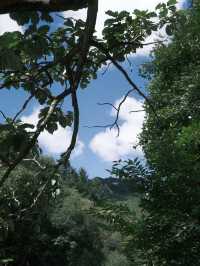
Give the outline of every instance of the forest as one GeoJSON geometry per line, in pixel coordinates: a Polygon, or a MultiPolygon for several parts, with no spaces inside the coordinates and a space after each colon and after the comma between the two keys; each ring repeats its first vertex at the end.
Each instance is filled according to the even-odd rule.
{"type": "Polygon", "coordinates": [[[157,5],[154,12],[135,9],[132,13],[125,11],[119,12],[108,10],[101,38],[95,34],[95,30],[98,11],[98,0],[82,0],[64,1],[59,0],[41,1],[0,0],[0,14],[8,14],[24,31],[6,32],[0,35],[0,92],[13,91],[13,95],[22,89],[28,97],[13,117],[7,116],[0,106],[0,266],[200,266],[200,63],[200,0],[189,1],[184,9],[177,8],[177,0],[168,0],[157,5]],[[130,93],[134,92],[142,99],[145,112],[145,118],[139,138],[139,144],[144,154],[145,161],[138,156],[113,161],[108,178],[96,177],[89,178],[85,165],[78,169],[72,165],[71,160],[78,138],[81,111],[78,92],[87,89],[92,80],[97,79],[100,69],[109,67],[112,64],[127,83],[127,92],[117,107],[110,103],[104,103],[115,109],[114,122],[107,127],[112,128],[120,135],[119,116],[122,107],[130,93]],[[52,134],[60,127],[65,128],[70,127],[72,132],[69,145],[58,158],[43,153],[38,140],[42,132],[46,131],[52,134]],[[140,66],[140,76],[148,82],[145,91],[140,88],[125,67],[139,50],[148,45],[153,45],[150,59],[140,66]],[[32,100],[40,104],[39,120],[36,125],[24,122],[21,118],[32,100]],[[77,10],[87,8],[86,20],[69,17],[62,17],[60,11],[77,10]],[[158,40],[148,43],[144,41],[159,29],[163,34],[158,40]],[[55,27],[55,16],[60,18],[62,23],[55,27]]]}

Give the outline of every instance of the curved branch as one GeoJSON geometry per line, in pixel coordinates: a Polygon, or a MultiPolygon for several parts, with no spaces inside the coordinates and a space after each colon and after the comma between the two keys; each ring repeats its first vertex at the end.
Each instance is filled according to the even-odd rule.
{"type": "Polygon", "coordinates": [[[87,18],[84,32],[80,39],[79,45],[80,49],[80,58],[78,63],[77,68],[75,79],[76,84],[73,85],[77,86],[79,84],[83,69],[83,67],[87,59],[87,56],[92,38],[95,30],[97,16],[98,10],[98,0],[88,0],[88,5],[87,18]]]}
{"type": "Polygon", "coordinates": [[[34,157],[35,158],[26,158],[22,160],[25,162],[32,162],[36,165],[42,170],[45,170],[47,168],[44,166],[34,157]]]}
{"type": "Polygon", "coordinates": [[[151,105],[148,98],[147,97],[138,87],[131,79],[128,74],[125,70],[112,56],[109,52],[104,46],[103,44],[98,42],[94,40],[91,41],[92,45],[93,45],[106,55],[107,59],[111,61],[116,68],[120,71],[131,86],[135,91],[137,91],[140,96],[144,99],[145,99],[148,104],[151,105]]]}
{"type": "Polygon", "coordinates": [[[13,120],[13,122],[17,119],[20,114],[21,116],[21,113],[25,110],[29,103],[32,99],[34,96],[32,93],[24,103],[22,107],[17,113],[14,117],[13,120]]]}
{"type": "Polygon", "coordinates": [[[66,163],[69,159],[71,154],[75,147],[77,139],[79,128],[79,108],[78,101],[77,97],[76,92],[74,89],[71,94],[72,101],[72,105],[74,110],[74,123],[73,131],[72,135],[71,142],[66,152],[64,152],[61,156],[61,158],[58,163],[56,167],[56,170],[62,163],[66,163]]]}
{"type": "Polygon", "coordinates": [[[7,120],[7,118],[3,111],[0,110],[0,114],[2,115],[5,120],[7,120]]]}

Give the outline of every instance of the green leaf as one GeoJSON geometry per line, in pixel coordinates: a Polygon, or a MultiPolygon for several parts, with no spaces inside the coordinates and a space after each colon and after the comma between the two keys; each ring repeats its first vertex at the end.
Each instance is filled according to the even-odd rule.
{"type": "Polygon", "coordinates": [[[177,3],[177,1],[175,0],[170,0],[167,2],[167,6],[170,6],[178,4],[177,3]]]}
{"type": "Polygon", "coordinates": [[[43,35],[47,34],[49,30],[49,26],[48,25],[44,25],[40,27],[39,26],[38,32],[39,34],[43,34],[43,35]]]}
{"type": "Polygon", "coordinates": [[[166,31],[167,35],[171,36],[173,34],[173,30],[171,25],[167,25],[166,27],[166,31]]]}
{"type": "Polygon", "coordinates": [[[118,12],[114,12],[110,10],[109,10],[105,12],[107,13],[106,14],[112,17],[116,17],[115,18],[117,17],[119,13],[118,12]]]}
{"type": "Polygon", "coordinates": [[[51,15],[50,16],[48,12],[42,12],[41,15],[41,19],[46,21],[47,22],[52,23],[53,21],[53,19],[51,15]]]}
{"type": "Polygon", "coordinates": [[[74,24],[72,20],[68,18],[68,19],[65,20],[64,25],[70,28],[73,28],[74,26],[74,24]]]}
{"type": "Polygon", "coordinates": [[[28,23],[30,20],[30,15],[26,13],[28,12],[23,13],[21,12],[22,13],[16,12],[12,12],[14,13],[10,13],[10,15],[11,19],[15,20],[19,25],[23,25],[28,23]]]}

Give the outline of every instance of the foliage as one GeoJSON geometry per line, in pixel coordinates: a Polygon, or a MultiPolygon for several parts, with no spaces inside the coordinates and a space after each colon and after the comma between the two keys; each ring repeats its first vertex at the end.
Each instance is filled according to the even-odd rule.
{"type": "Polygon", "coordinates": [[[1,240],[0,256],[2,263],[9,263],[9,265],[73,265],[100,265],[103,258],[101,247],[102,246],[99,234],[95,220],[90,218],[86,211],[92,207],[92,202],[88,199],[81,196],[76,189],[69,189],[63,181],[52,179],[44,189],[44,186],[49,177],[51,164],[53,167],[53,162],[49,165],[49,169],[42,174],[38,175],[34,172],[37,168],[33,165],[30,169],[30,165],[24,166],[13,172],[12,181],[2,188],[1,195],[1,221],[0,225],[1,233],[1,240]]]}
{"type": "MultiPolygon", "coordinates": [[[[200,6],[197,2],[191,10],[180,11],[176,21],[172,21],[173,37],[168,45],[159,45],[154,51],[153,61],[146,69],[148,75],[151,79],[149,90],[150,98],[154,107],[153,111],[146,103],[146,117],[140,142],[146,155],[148,168],[143,171],[142,175],[143,199],[141,204],[144,211],[144,216],[136,225],[135,236],[129,248],[137,252],[139,260],[135,265],[168,265],[172,266],[183,265],[192,265],[196,266],[200,264],[199,257],[200,246],[199,239],[200,228],[199,221],[200,192],[199,181],[199,70],[199,45],[200,37],[199,33],[200,11],[200,6]]],[[[123,165],[116,165],[113,172],[123,178],[132,178],[137,182],[141,166],[134,161],[128,161],[123,165]]],[[[166,13],[165,6],[161,5],[162,11],[166,13]]]]}
{"type": "Polygon", "coordinates": [[[20,88],[30,95],[14,117],[9,118],[1,111],[4,120],[0,125],[0,161],[1,165],[0,196],[1,209],[0,214],[0,264],[5,265],[72,265],[103,265],[107,266],[130,265],[199,265],[199,167],[199,71],[199,39],[200,7],[197,2],[192,10],[176,12],[175,0],[170,0],[165,4],[159,4],[154,12],[136,10],[131,14],[125,11],[121,12],[108,11],[109,18],[105,23],[102,40],[94,36],[97,11],[97,1],[89,1],[87,22],[70,18],[63,19],[62,26],[52,27],[54,19],[50,14],[42,12],[11,13],[11,17],[24,27],[24,32],[3,33],[0,37],[0,74],[1,82],[0,89],[16,90],[20,88]],[[144,167],[138,159],[115,162],[111,172],[116,178],[105,181],[98,177],[91,181],[83,169],[78,172],[70,166],[68,160],[76,142],[79,124],[79,110],[77,92],[79,88],[85,89],[92,79],[97,78],[97,72],[103,65],[107,65],[109,60],[139,94],[146,99],[146,119],[141,139],[141,143],[147,159],[148,167],[144,167]],[[159,41],[155,50],[153,61],[143,73],[151,79],[148,99],[134,83],[120,63],[126,61],[127,56],[143,46],[146,38],[159,28],[165,28],[167,35],[172,37],[168,44],[159,41]],[[73,126],[73,132],[70,146],[57,162],[41,158],[37,140],[42,131],[47,130],[51,135],[59,126],[65,127],[73,126]],[[20,116],[33,98],[41,105],[37,127],[21,122],[20,116]],[[142,192],[142,205],[143,211],[135,212],[127,206],[127,198],[123,196],[130,192],[142,192]],[[67,97],[71,97],[71,107],[67,110],[63,110],[63,104],[67,97]],[[106,236],[108,241],[102,240],[106,236]]]}
{"type": "Polygon", "coordinates": [[[132,228],[132,222],[135,217],[134,208],[137,208],[137,201],[132,211],[130,211],[126,203],[130,200],[129,205],[134,204],[136,198],[132,198],[132,192],[126,183],[120,182],[116,178],[105,180],[100,178],[89,180],[84,169],[77,171],[69,165],[60,168],[55,176],[54,167],[55,163],[52,159],[39,157],[38,162],[42,167],[47,166],[42,172],[38,169],[38,165],[33,162],[25,162],[14,171],[1,190],[0,235],[0,253],[1,265],[30,265],[92,265],[119,265],[123,262],[125,265],[129,265],[130,261],[126,251],[126,243],[130,241],[127,231],[128,226],[132,228]],[[122,221],[124,225],[122,230],[122,221]]]}

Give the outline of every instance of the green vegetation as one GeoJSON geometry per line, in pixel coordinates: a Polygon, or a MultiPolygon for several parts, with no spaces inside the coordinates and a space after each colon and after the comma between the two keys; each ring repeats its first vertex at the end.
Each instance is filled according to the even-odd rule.
{"type": "MultiPolygon", "coordinates": [[[[143,218],[138,223],[139,229],[133,242],[142,259],[146,253],[148,265],[168,265],[172,266],[181,265],[192,265],[196,266],[200,264],[199,254],[200,250],[200,222],[199,218],[200,210],[200,199],[199,172],[200,168],[199,153],[199,106],[200,96],[199,92],[200,76],[200,26],[200,6],[198,1],[193,9],[179,12],[179,22],[174,25],[172,41],[167,45],[160,45],[155,49],[152,63],[143,66],[143,74],[151,78],[149,89],[150,98],[154,107],[154,111],[146,104],[146,118],[140,140],[147,159],[147,169],[136,161],[129,161],[113,167],[113,172],[122,178],[133,178],[141,188],[144,194],[141,206],[145,213],[143,218]]],[[[144,265],[143,262],[135,265],[144,265]]]]}
{"type": "Polygon", "coordinates": [[[1,89],[16,89],[21,88],[29,92],[30,96],[20,112],[13,118],[8,118],[2,113],[4,120],[0,125],[0,259],[0,266],[44,266],[48,265],[77,266],[172,266],[187,265],[196,266],[200,265],[200,183],[199,175],[200,169],[200,134],[199,109],[200,99],[199,87],[200,81],[200,3],[195,0],[192,9],[176,11],[173,0],[169,0],[167,4],[157,5],[157,13],[136,10],[133,17],[127,12],[108,12],[110,18],[106,21],[102,41],[93,36],[94,26],[94,1],[90,1],[92,12],[89,17],[93,22],[92,27],[80,20],[67,19],[61,28],[50,32],[50,25],[54,20],[49,14],[36,12],[11,15],[22,25],[26,25],[24,33],[6,33],[0,36],[0,65],[1,89]],[[145,104],[146,116],[140,141],[146,157],[146,165],[142,164],[139,159],[115,162],[112,167],[110,179],[103,179],[99,177],[89,180],[86,171],[73,169],[69,162],[70,154],[74,147],[78,130],[79,118],[78,102],[76,92],[79,87],[86,88],[91,79],[96,78],[97,71],[107,60],[111,61],[130,83],[146,100],[145,104]],[[158,42],[152,55],[152,61],[141,68],[141,74],[149,79],[148,98],[136,87],[120,64],[130,52],[135,52],[137,48],[142,47],[142,43],[153,31],[164,27],[170,39],[168,43],[158,42]],[[37,142],[39,134],[45,129],[52,134],[57,129],[58,123],[63,127],[74,125],[71,145],[58,161],[43,157],[37,142]],[[25,124],[18,117],[33,97],[43,106],[40,113],[40,120],[34,132],[33,125],[25,124]],[[63,112],[62,103],[67,96],[71,96],[73,111],[63,112]],[[64,90],[56,96],[52,93],[51,83],[56,82],[64,90]],[[83,45],[81,52],[77,54],[77,48],[83,45]]]}
{"type": "MultiPolygon", "coordinates": [[[[119,261],[122,261],[128,265],[128,260],[125,254],[122,242],[123,238],[121,233],[112,228],[109,222],[99,218],[95,209],[108,199],[112,198],[114,193],[116,200],[119,194],[120,202],[122,196],[111,188],[114,181],[119,181],[113,179],[109,182],[99,178],[88,181],[86,173],[82,168],[78,173],[68,165],[64,170],[60,169],[56,179],[49,180],[48,178],[55,163],[47,158],[41,158],[41,164],[48,165],[48,170],[42,173],[37,174],[38,170],[34,163],[25,164],[16,171],[13,171],[11,179],[1,190],[1,196],[0,227],[1,231],[0,250],[1,265],[73,265],[110,265],[119,265],[119,261]]],[[[130,192],[125,194],[127,198],[131,194],[130,192]]]]}

